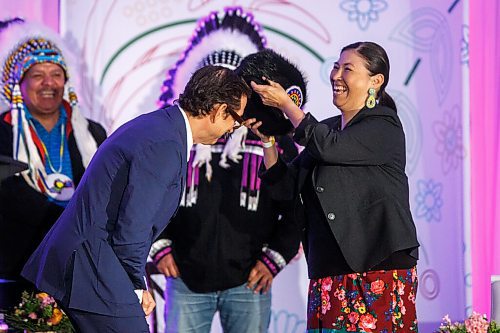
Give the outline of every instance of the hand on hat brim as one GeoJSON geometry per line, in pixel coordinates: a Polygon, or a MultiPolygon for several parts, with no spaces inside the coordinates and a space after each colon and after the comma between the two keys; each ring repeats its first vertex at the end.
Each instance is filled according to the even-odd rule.
{"type": "Polygon", "coordinates": [[[258,121],[257,120],[256,118],[247,118],[249,119],[245,119],[241,125],[246,127],[250,129],[252,128],[252,124],[258,121]]]}
{"type": "Polygon", "coordinates": [[[263,124],[262,121],[258,121],[254,118],[252,118],[245,121],[245,126],[249,128],[260,140],[265,142],[269,141],[269,136],[266,135],[262,133],[259,129],[262,125],[263,124]]]}
{"type": "Polygon", "coordinates": [[[264,77],[261,78],[268,83],[262,85],[258,84],[253,81],[251,82],[251,86],[254,91],[261,97],[263,104],[268,106],[275,107],[283,111],[284,106],[288,101],[289,97],[283,87],[278,83],[268,79],[264,77]]]}
{"type": "Polygon", "coordinates": [[[264,77],[261,79],[268,84],[258,84],[253,81],[249,82],[256,94],[253,95],[247,105],[245,112],[245,117],[252,117],[262,122],[262,126],[260,126],[260,132],[266,135],[285,135],[293,130],[293,125],[285,116],[281,108],[284,106],[289,98],[286,92],[280,84],[264,77]]]}

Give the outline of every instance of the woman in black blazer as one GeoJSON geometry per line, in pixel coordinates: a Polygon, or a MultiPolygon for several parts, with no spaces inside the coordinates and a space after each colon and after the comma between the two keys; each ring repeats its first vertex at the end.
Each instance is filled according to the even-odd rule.
{"type": "Polygon", "coordinates": [[[281,200],[293,200],[297,219],[304,233],[304,244],[310,280],[308,307],[308,332],[316,332],[320,329],[359,332],[417,332],[415,303],[417,284],[416,262],[418,257],[418,244],[415,226],[410,212],[408,183],[405,171],[405,139],[394,101],[385,91],[389,78],[389,60],[384,49],[373,42],[359,42],[344,47],[330,74],[333,94],[333,104],[341,110],[341,115],[319,122],[310,114],[306,114],[294,104],[280,85],[267,79],[269,85],[251,85],[261,97],[265,105],[279,107],[295,126],[295,141],[306,148],[289,166],[278,158],[273,139],[258,131],[261,121],[251,127],[264,143],[264,159],[266,170],[261,174],[262,180],[271,184],[275,198],[281,200]]]}

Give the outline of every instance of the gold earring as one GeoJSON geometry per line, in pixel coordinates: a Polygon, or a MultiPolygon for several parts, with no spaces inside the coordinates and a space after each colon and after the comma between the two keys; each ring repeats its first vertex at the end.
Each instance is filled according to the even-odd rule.
{"type": "Polygon", "coordinates": [[[368,92],[369,93],[369,97],[367,99],[365,104],[367,108],[372,109],[376,104],[375,94],[375,90],[374,88],[370,88],[368,92]]]}

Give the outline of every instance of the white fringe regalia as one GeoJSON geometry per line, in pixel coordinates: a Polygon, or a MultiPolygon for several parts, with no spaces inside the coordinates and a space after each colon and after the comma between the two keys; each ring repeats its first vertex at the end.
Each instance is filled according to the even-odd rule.
{"type": "MultiPolygon", "coordinates": [[[[208,65],[217,65],[235,69],[246,56],[264,49],[266,41],[261,32],[261,27],[255,23],[251,14],[245,12],[239,7],[229,7],[224,10],[224,15],[214,12],[200,19],[188,46],[172,69],[168,71],[167,77],[162,88],[162,94],[159,101],[160,105],[171,105],[178,97],[194,72],[201,67],[208,65]]],[[[249,154],[256,154],[262,159],[262,147],[256,145],[246,146],[246,139],[248,131],[247,127],[239,127],[228,140],[219,140],[217,144],[211,146],[200,144],[194,145],[188,168],[188,177],[185,188],[185,192],[180,205],[189,207],[196,204],[198,196],[198,186],[199,168],[205,165],[205,176],[210,182],[212,175],[212,167],[210,163],[212,159],[212,153],[221,153],[219,165],[224,168],[230,168],[228,161],[240,163],[255,164],[256,159],[248,158],[249,154]]],[[[240,205],[250,210],[257,210],[259,180],[254,179],[255,184],[249,185],[249,179],[255,178],[247,172],[251,169],[255,173],[257,164],[252,168],[244,164],[242,180],[240,205]]]]}

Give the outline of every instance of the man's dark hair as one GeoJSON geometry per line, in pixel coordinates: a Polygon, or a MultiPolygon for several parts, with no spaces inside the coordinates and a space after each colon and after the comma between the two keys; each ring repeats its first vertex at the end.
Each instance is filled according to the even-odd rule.
{"type": "Polygon", "coordinates": [[[198,69],[192,76],[186,86],[184,91],[179,97],[178,102],[184,111],[195,117],[208,115],[216,104],[227,104],[229,110],[237,111],[241,106],[241,98],[244,94],[248,99],[252,92],[251,88],[247,85],[243,79],[230,69],[220,66],[213,66],[209,65],[198,69]]]}

